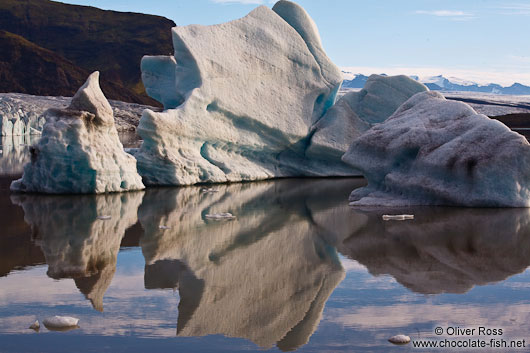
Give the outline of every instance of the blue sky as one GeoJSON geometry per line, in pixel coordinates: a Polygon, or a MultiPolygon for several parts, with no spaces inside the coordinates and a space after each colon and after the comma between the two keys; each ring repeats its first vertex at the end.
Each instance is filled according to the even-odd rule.
{"type": "MultiPolygon", "coordinates": [[[[400,0],[297,0],[307,11],[318,25],[324,46],[330,58],[338,65],[356,73],[417,74],[421,76],[441,74],[484,83],[493,82],[509,85],[515,81],[530,85],[530,1],[472,0],[400,0]]],[[[259,5],[272,6],[274,1],[262,0],[66,0],[67,3],[95,6],[99,8],[161,15],[174,20],[177,25],[198,24],[216,24],[240,18],[259,5]]]]}

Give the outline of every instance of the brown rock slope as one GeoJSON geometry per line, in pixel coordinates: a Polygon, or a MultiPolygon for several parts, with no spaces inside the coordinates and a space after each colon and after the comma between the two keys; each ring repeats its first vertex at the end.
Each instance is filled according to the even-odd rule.
{"type": "MultiPolygon", "coordinates": [[[[12,72],[9,81],[3,83],[0,91],[47,95],[73,95],[80,82],[70,84],[73,88],[67,93],[59,93],[63,83],[79,75],[79,68],[88,73],[97,70],[102,74],[102,87],[106,96],[111,99],[154,105],[154,101],[146,95],[141,81],[140,62],[142,56],[146,54],[167,54],[172,52],[171,29],[175,24],[172,20],[157,16],[103,10],[92,7],[71,5],[45,0],[1,0],[0,5],[0,29],[23,37],[35,45],[53,51],[57,56],[46,55],[48,60],[32,62],[32,71],[26,72],[21,64],[11,57],[1,63],[3,73],[12,72]],[[52,81],[56,84],[39,85],[23,80],[32,74],[35,82],[47,83],[46,78],[50,74],[49,60],[60,66],[57,75],[64,81],[52,81]],[[103,83],[110,82],[120,89],[113,91],[103,83]],[[71,62],[68,66],[59,56],[71,62]]],[[[12,49],[4,45],[13,43],[4,38],[0,46],[0,53],[5,58],[12,49]]],[[[24,44],[25,50],[36,48],[24,44]]],[[[32,56],[26,56],[23,60],[30,61],[32,56]]],[[[44,55],[42,51],[38,51],[40,55],[44,55]]],[[[84,74],[83,81],[88,76],[84,74]]]]}

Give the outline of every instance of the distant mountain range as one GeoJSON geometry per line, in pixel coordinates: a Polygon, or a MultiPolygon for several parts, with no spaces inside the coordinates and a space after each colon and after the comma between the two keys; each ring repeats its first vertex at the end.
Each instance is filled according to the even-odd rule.
{"type": "Polygon", "coordinates": [[[129,102],[151,105],[160,105],[156,101],[147,96],[141,81],[140,61],[143,55],[167,55],[173,52],[171,30],[175,23],[163,17],[150,15],[101,10],[93,7],[72,5],[46,0],[0,0],[0,92],[13,92],[54,96],[61,95],[72,96],[92,71],[100,71],[101,87],[107,98],[129,102]]]}
{"type": "MultiPolygon", "coordinates": [[[[447,78],[441,75],[436,76],[426,77],[410,76],[410,77],[426,85],[431,90],[456,91],[478,92],[487,93],[513,95],[530,95],[530,87],[519,83],[515,83],[507,88],[497,84],[492,83],[487,85],[480,85],[477,83],[469,81],[465,81],[454,77],[447,78]]],[[[362,74],[351,74],[353,73],[343,71],[343,73],[347,78],[344,79],[342,87],[345,88],[363,88],[369,76],[366,76],[362,74]]]]}

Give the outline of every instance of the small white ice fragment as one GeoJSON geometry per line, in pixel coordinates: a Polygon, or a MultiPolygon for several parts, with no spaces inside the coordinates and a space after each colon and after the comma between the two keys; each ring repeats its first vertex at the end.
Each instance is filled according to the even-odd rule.
{"type": "Polygon", "coordinates": [[[383,214],[382,219],[386,221],[393,220],[401,221],[406,220],[410,220],[414,219],[414,215],[402,214],[400,215],[384,215],[383,214]]]}
{"type": "Polygon", "coordinates": [[[171,227],[163,225],[159,225],[159,229],[165,229],[163,230],[170,229],[171,229],[171,227]]]}
{"type": "Polygon", "coordinates": [[[237,218],[230,213],[219,213],[217,214],[207,214],[206,213],[205,218],[213,220],[226,220],[233,219],[237,218]]]}
{"type": "Polygon", "coordinates": [[[409,336],[404,335],[400,334],[401,335],[396,335],[388,339],[388,341],[394,344],[408,344],[410,341],[411,340],[409,336]]]}
{"type": "Polygon", "coordinates": [[[32,127],[30,127],[30,133],[33,134],[42,134],[42,131],[36,129],[32,127]]]}
{"type": "Polygon", "coordinates": [[[219,190],[211,188],[201,188],[200,191],[202,193],[215,193],[219,191],[219,190]]]}
{"type": "Polygon", "coordinates": [[[101,215],[96,217],[98,218],[96,219],[103,220],[110,220],[111,218],[111,216],[109,215],[101,215]]]}
{"type": "Polygon", "coordinates": [[[49,329],[64,329],[76,327],[78,323],[79,319],[77,318],[65,316],[52,316],[54,317],[50,317],[43,320],[43,324],[49,329]]]}
{"type": "Polygon", "coordinates": [[[32,329],[36,331],[39,331],[40,327],[40,324],[38,320],[36,320],[30,327],[29,325],[29,329],[32,329]]]}

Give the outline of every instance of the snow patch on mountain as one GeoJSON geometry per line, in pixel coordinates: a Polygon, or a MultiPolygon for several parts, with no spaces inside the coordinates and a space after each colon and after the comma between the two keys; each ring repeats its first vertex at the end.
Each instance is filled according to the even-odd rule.
{"type": "MultiPolygon", "coordinates": [[[[515,83],[510,86],[502,86],[496,83],[482,84],[473,81],[451,76],[446,77],[442,75],[428,76],[410,75],[408,76],[426,85],[430,90],[453,91],[476,92],[510,95],[530,95],[530,87],[519,83],[515,83]]],[[[363,88],[368,78],[365,74],[342,70],[344,80],[343,83],[342,88],[347,90],[352,89],[363,88]]]]}

